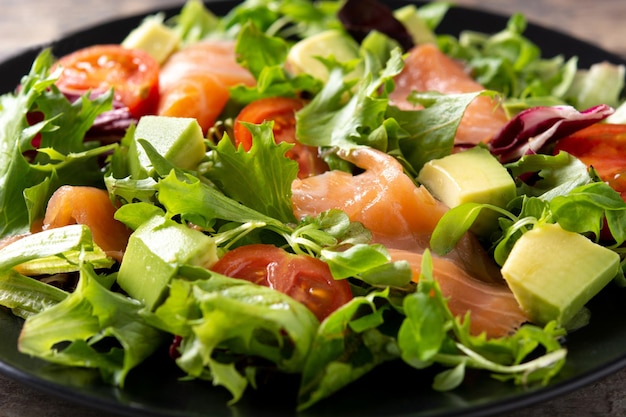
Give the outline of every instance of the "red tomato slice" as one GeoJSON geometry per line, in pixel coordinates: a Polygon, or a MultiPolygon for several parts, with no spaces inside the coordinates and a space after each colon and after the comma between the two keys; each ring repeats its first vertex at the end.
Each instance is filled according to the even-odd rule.
{"type": "Polygon", "coordinates": [[[626,124],[616,124],[598,123],[577,132],[561,140],[556,144],[554,152],[565,151],[577,157],[585,164],[594,168],[602,180],[606,181],[610,186],[621,194],[626,201],[626,124]]]}
{"type": "Polygon", "coordinates": [[[97,45],[78,50],[59,59],[56,65],[62,67],[62,72],[56,83],[63,92],[82,94],[90,90],[97,92],[104,92],[113,87],[115,98],[128,107],[131,114],[137,118],[146,114],[153,114],[156,110],[159,94],[159,64],[146,52],[136,49],[130,49],[114,44],[108,45],[97,45]]]}
{"type": "Polygon", "coordinates": [[[327,264],[320,260],[306,255],[299,255],[291,254],[273,245],[254,244],[240,247],[226,253],[211,269],[216,272],[230,277],[244,279],[259,285],[267,286],[288,295],[308,307],[317,317],[321,321],[342,305],[352,299],[350,287],[347,281],[334,279],[327,264]]]}
{"type": "Polygon", "coordinates": [[[301,179],[328,171],[328,165],[319,157],[317,147],[303,145],[297,141],[295,131],[295,113],[304,106],[304,102],[300,99],[284,97],[274,97],[256,100],[244,107],[235,119],[234,130],[235,141],[237,145],[241,144],[246,151],[250,150],[252,143],[252,136],[248,129],[241,122],[259,124],[265,121],[274,120],[273,132],[277,143],[284,142],[293,143],[294,147],[287,152],[287,156],[299,163],[299,171],[298,175],[301,179]]]}

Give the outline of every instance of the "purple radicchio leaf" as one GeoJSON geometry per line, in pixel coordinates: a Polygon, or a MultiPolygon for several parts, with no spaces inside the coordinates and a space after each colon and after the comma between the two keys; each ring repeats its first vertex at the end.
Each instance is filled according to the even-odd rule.
{"type": "Polygon", "coordinates": [[[397,41],[405,52],[411,49],[414,45],[412,37],[403,23],[396,19],[391,10],[384,4],[377,0],[347,0],[338,12],[338,17],[344,27],[357,42],[361,42],[371,31],[375,30],[384,34],[397,41]]]}
{"type": "Polygon", "coordinates": [[[601,104],[580,112],[571,106],[543,106],[526,109],[518,114],[505,125],[500,131],[489,143],[489,150],[503,163],[515,161],[524,155],[537,153],[545,146],[584,128],[603,120],[614,112],[613,108],[605,104],[601,104]]]}

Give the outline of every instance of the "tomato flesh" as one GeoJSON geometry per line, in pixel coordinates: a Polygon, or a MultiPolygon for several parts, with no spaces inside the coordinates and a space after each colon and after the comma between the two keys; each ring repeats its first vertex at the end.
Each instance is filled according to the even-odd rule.
{"type": "Polygon", "coordinates": [[[561,140],[556,144],[554,152],[565,151],[578,158],[585,164],[594,168],[602,180],[607,182],[611,187],[621,194],[622,198],[626,201],[626,124],[616,124],[598,123],[577,132],[561,140]]]}
{"type": "Polygon", "coordinates": [[[303,304],[313,312],[317,318],[321,321],[342,305],[353,298],[348,281],[334,279],[327,264],[320,260],[306,255],[295,255],[273,245],[259,244],[241,246],[227,253],[210,269],[223,275],[235,278],[244,279],[259,285],[267,286],[288,295],[303,304]]]}
{"type": "Polygon", "coordinates": [[[254,124],[259,124],[265,121],[274,121],[273,133],[277,143],[285,142],[295,144],[285,155],[298,163],[299,167],[298,177],[302,179],[311,176],[320,174],[329,170],[328,165],[319,157],[317,147],[309,146],[299,143],[296,137],[296,126],[295,113],[304,106],[304,102],[298,98],[280,97],[258,99],[244,107],[235,119],[234,130],[235,142],[237,146],[241,145],[248,152],[252,145],[252,136],[249,130],[241,122],[246,122],[254,124]]]}
{"type": "Polygon", "coordinates": [[[142,115],[155,113],[159,95],[159,64],[147,53],[141,50],[124,48],[120,45],[109,44],[91,46],[66,55],[60,58],[55,67],[61,67],[61,73],[56,83],[60,90],[67,93],[83,94],[90,90],[96,93],[102,93],[113,87],[115,99],[127,106],[131,114],[138,119],[142,115]]]}

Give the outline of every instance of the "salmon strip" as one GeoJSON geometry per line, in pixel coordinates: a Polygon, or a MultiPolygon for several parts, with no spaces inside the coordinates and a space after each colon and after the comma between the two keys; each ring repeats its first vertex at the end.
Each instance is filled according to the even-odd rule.
{"type": "Polygon", "coordinates": [[[159,86],[160,98],[157,114],[176,117],[191,117],[196,118],[205,133],[215,122],[217,118],[223,110],[229,98],[228,88],[240,84],[250,86],[255,85],[256,81],[250,72],[237,63],[235,51],[235,41],[229,40],[206,40],[186,47],[170,56],[161,69],[159,76],[159,86]]]}
{"type": "Polygon", "coordinates": [[[295,215],[299,218],[308,215],[315,216],[328,209],[338,208],[346,212],[351,220],[363,223],[372,233],[375,241],[397,247],[413,247],[416,241],[421,243],[421,247],[426,247],[430,234],[448,208],[437,200],[422,186],[416,187],[413,181],[405,175],[399,162],[385,153],[369,148],[361,148],[350,152],[340,151],[339,156],[366,171],[356,176],[340,171],[329,171],[323,174],[292,182],[292,200],[295,215]]]}
{"type": "Polygon", "coordinates": [[[162,91],[158,107],[157,113],[162,116],[179,117],[188,117],[195,118],[205,134],[211,126],[213,126],[218,117],[227,103],[229,98],[229,93],[227,87],[222,84],[214,75],[207,73],[193,73],[185,76],[184,81],[172,85],[162,91]]]}
{"type": "MultiPolygon", "coordinates": [[[[501,337],[509,335],[522,324],[528,320],[509,288],[505,285],[493,283],[489,283],[476,279],[450,259],[433,256],[433,275],[439,286],[443,295],[448,299],[448,307],[455,316],[463,317],[466,312],[470,311],[470,333],[477,335],[483,332],[490,338],[501,337]]],[[[398,249],[388,249],[393,261],[405,260],[409,263],[413,272],[412,280],[417,283],[421,272],[422,254],[398,249]]]]}
{"type": "MultiPolygon", "coordinates": [[[[405,60],[405,65],[401,73],[395,77],[395,90],[389,95],[390,103],[404,110],[420,109],[406,99],[412,91],[423,92],[433,91],[446,94],[470,93],[486,89],[471,77],[460,63],[447,56],[434,45],[430,44],[422,44],[410,50],[405,60]]],[[[481,142],[486,143],[507,123],[508,119],[504,111],[494,98],[483,96],[479,96],[468,106],[462,118],[456,134],[455,143],[460,144],[476,144],[481,142]]]]}
{"type": "MultiPolygon", "coordinates": [[[[352,151],[340,151],[339,156],[365,171],[357,175],[336,171],[329,171],[320,175],[294,181],[292,185],[292,200],[295,215],[299,218],[309,215],[315,216],[329,209],[342,209],[352,221],[360,222],[372,232],[372,241],[386,246],[397,260],[405,259],[413,266],[415,280],[419,275],[422,253],[429,245],[430,237],[437,223],[448,209],[445,205],[437,200],[422,186],[416,186],[410,178],[405,175],[399,162],[389,155],[371,148],[359,148],[352,151]]],[[[485,331],[489,337],[497,337],[513,331],[527,319],[502,278],[498,267],[472,235],[466,234],[453,251],[444,258],[439,258],[435,261],[433,274],[442,289],[443,294],[451,299],[450,306],[454,314],[462,315],[468,311],[472,311],[472,331],[476,334],[485,331]],[[494,321],[500,322],[495,329],[490,323],[494,321]]]]}
{"type": "Polygon", "coordinates": [[[42,226],[42,230],[52,229],[73,224],[80,224],[88,226],[91,231],[95,244],[116,260],[121,261],[124,252],[131,232],[125,225],[114,218],[116,208],[110,199],[107,191],[93,187],[85,186],[73,186],[65,185],[56,190],[53,194],[48,203],[42,226]]]}

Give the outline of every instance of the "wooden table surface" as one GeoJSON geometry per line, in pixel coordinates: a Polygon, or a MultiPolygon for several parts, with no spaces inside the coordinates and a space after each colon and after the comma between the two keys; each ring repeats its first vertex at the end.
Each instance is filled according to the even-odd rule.
{"type": "MultiPolygon", "coordinates": [[[[0,60],[4,59],[26,47],[49,41],[70,32],[107,20],[158,8],[181,4],[174,0],[11,0],[0,0],[0,60]]],[[[473,6],[507,14],[518,11],[524,13],[529,21],[554,28],[600,46],[626,58],[626,6],[622,0],[505,0],[456,0],[456,4],[473,6]]],[[[542,402],[526,408],[507,413],[508,417],[539,417],[626,416],[626,373],[625,369],[565,395],[542,402]]],[[[103,417],[108,414],[43,393],[21,383],[0,375],[0,417],[103,417]]]]}

